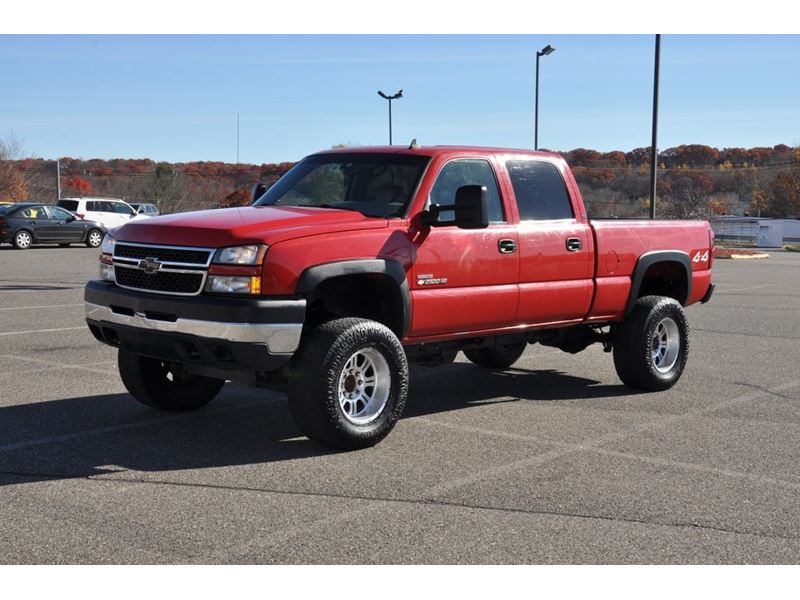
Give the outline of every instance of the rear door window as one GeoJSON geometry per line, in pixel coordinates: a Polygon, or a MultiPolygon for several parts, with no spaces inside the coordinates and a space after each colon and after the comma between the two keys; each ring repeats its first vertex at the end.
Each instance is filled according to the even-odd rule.
{"type": "Polygon", "coordinates": [[[523,160],[519,161],[510,161],[506,163],[520,215],[520,221],[572,219],[574,216],[571,204],[563,178],[557,168],[552,163],[541,161],[523,160]]]}

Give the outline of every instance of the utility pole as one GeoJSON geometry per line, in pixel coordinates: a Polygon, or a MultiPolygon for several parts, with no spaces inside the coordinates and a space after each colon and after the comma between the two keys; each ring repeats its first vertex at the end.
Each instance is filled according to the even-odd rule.
{"type": "Polygon", "coordinates": [[[660,59],[660,34],[656,34],[655,39],[654,81],[652,124],[651,158],[650,195],[650,219],[656,219],[656,198],[657,176],[657,136],[658,114],[659,81],[660,59]]]}
{"type": "Polygon", "coordinates": [[[57,196],[57,200],[61,200],[61,184],[60,165],[60,161],[56,159],[56,182],[57,196]]]}

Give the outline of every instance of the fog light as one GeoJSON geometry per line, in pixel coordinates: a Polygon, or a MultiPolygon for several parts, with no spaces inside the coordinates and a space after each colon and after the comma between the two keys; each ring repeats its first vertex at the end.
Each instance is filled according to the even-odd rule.
{"type": "Polygon", "coordinates": [[[113,282],[115,282],[114,267],[111,265],[100,263],[99,268],[99,275],[101,279],[113,282]]]}
{"type": "Polygon", "coordinates": [[[259,294],[261,289],[261,282],[260,277],[240,276],[229,276],[213,275],[208,278],[205,290],[206,292],[215,293],[254,294],[259,294]]]}

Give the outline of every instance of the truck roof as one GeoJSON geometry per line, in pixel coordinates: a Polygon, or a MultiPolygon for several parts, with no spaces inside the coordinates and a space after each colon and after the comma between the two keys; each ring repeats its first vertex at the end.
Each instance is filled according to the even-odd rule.
{"type": "Polygon", "coordinates": [[[434,156],[465,153],[474,154],[521,154],[545,158],[562,158],[558,153],[547,151],[536,151],[528,149],[523,149],[492,147],[450,145],[421,146],[385,145],[383,146],[357,146],[331,149],[315,153],[316,154],[345,153],[390,153],[416,155],[434,156]]]}

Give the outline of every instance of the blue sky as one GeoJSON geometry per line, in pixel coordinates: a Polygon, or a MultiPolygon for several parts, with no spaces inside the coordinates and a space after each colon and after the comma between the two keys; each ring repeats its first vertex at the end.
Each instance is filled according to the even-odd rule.
{"type": "MultiPolygon", "coordinates": [[[[416,137],[421,144],[457,144],[532,147],[535,50],[551,43],[557,51],[541,59],[539,146],[562,150],[584,147],[607,151],[649,145],[653,70],[653,35],[408,36],[332,35],[296,36],[0,36],[0,139],[14,133],[28,153],[39,157],[148,158],[178,162],[198,160],[236,161],[236,112],[241,114],[240,162],[254,163],[288,161],[338,143],[370,144],[387,142],[387,105],[375,92],[404,89],[404,98],[394,103],[394,142],[405,143],[416,137]]],[[[800,144],[800,36],[666,35],[662,37],[662,56],[659,148],[696,142],[720,147],[800,144]]]]}

